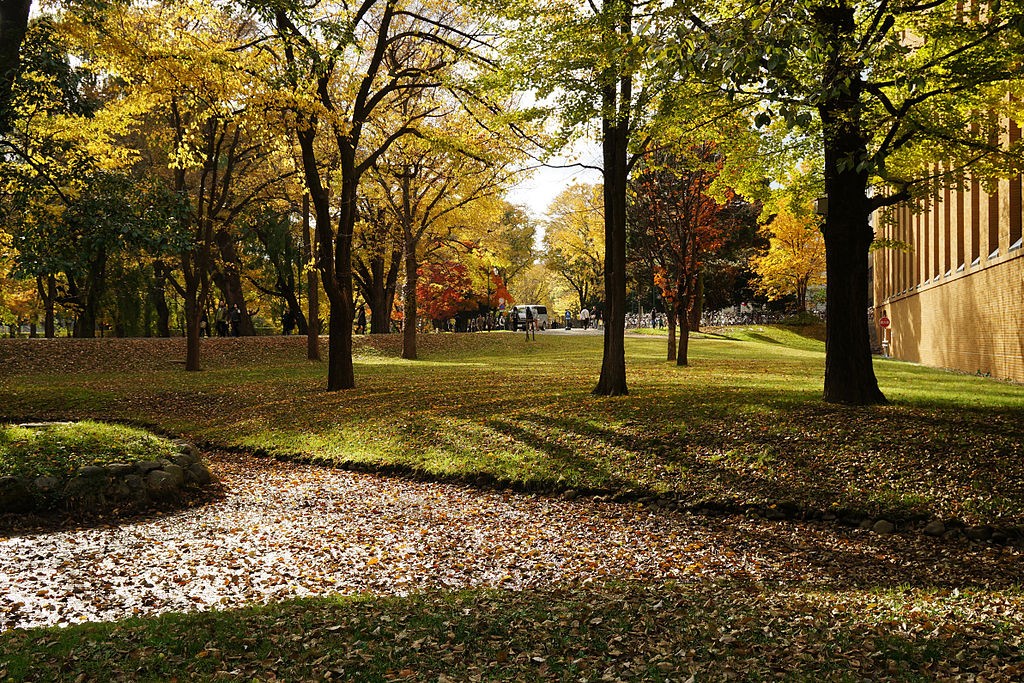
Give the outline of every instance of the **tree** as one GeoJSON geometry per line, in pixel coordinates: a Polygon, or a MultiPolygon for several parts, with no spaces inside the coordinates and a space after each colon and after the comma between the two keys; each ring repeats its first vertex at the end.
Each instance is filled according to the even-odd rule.
{"type": "Polygon", "coordinates": [[[580,309],[590,307],[603,298],[601,289],[605,252],[603,209],[603,188],[599,185],[573,184],[561,192],[554,200],[549,208],[544,238],[545,254],[545,265],[552,271],[560,275],[576,293],[580,309]]]}
{"type": "MultiPolygon", "coordinates": [[[[728,231],[728,224],[720,217],[725,204],[714,197],[712,187],[723,165],[721,156],[713,145],[707,143],[687,149],[685,154],[676,155],[668,152],[647,155],[634,181],[631,223],[635,248],[640,257],[652,264],[656,281],[668,306],[669,337],[667,358],[682,366],[688,364],[688,338],[691,325],[691,313],[699,304],[699,279],[704,258],[721,246],[728,231]],[[675,336],[677,322],[679,327],[679,343],[677,349],[675,336]]],[[[727,192],[726,201],[733,200],[732,192],[727,192]]]]}
{"type": "Polygon", "coordinates": [[[784,4],[727,2],[684,15],[675,49],[682,67],[761,109],[755,121],[764,126],[777,116],[790,123],[789,137],[801,134],[816,136],[823,154],[824,190],[829,203],[824,230],[829,291],[824,392],[825,401],[854,404],[885,403],[874,374],[865,315],[868,305],[868,252],[874,236],[868,218],[877,209],[914,197],[932,178],[935,158],[958,170],[1000,153],[991,142],[995,118],[977,113],[998,110],[1008,102],[993,85],[1017,77],[1022,50],[1021,5],[1016,0],[988,5],[904,0],[797,0],[784,4]]]}
{"type": "Polygon", "coordinates": [[[820,230],[820,218],[810,215],[797,216],[788,209],[783,209],[773,220],[762,227],[762,233],[770,242],[767,250],[751,258],[751,265],[757,276],[754,287],[773,301],[786,296],[795,296],[799,313],[805,311],[808,287],[825,284],[824,274],[826,265],[824,239],[820,230]]]}
{"type": "Polygon", "coordinates": [[[426,5],[408,8],[392,1],[364,0],[324,15],[316,5],[309,8],[285,3],[267,3],[265,15],[273,20],[284,59],[279,82],[271,87],[291,111],[301,152],[302,166],[315,214],[319,241],[318,268],[331,307],[328,370],[328,390],[353,388],[352,325],[355,313],[353,290],[353,237],[358,214],[359,185],[365,175],[398,139],[419,135],[419,126],[435,113],[434,103],[422,94],[444,88],[451,92],[459,89],[453,80],[455,64],[461,64],[464,75],[480,62],[473,51],[481,45],[480,29],[458,10],[444,10],[426,5]],[[330,189],[323,172],[322,153],[316,146],[321,136],[327,137],[338,160],[337,185],[330,189]],[[421,106],[406,106],[415,99],[421,106]]]}
{"type": "MultiPolygon", "coordinates": [[[[187,343],[185,370],[200,370],[200,324],[209,302],[218,250],[225,265],[236,265],[234,228],[239,217],[281,179],[281,174],[266,170],[276,149],[268,143],[263,114],[252,106],[256,93],[253,74],[260,72],[263,53],[238,48],[256,37],[253,19],[230,8],[190,0],[160,7],[111,4],[94,11],[65,14],[63,21],[66,32],[75,36],[89,65],[118,85],[116,104],[105,109],[125,112],[133,124],[134,143],[139,150],[128,158],[161,178],[166,186],[188,209],[178,214],[179,232],[187,236],[187,243],[174,254],[183,283],[179,283],[164,267],[163,276],[183,295],[187,343]]],[[[220,272],[215,275],[231,280],[236,304],[242,305],[238,273],[220,272]]]]}
{"type": "Polygon", "coordinates": [[[674,68],[651,47],[660,44],[670,24],[665,21],[665,5],[631,0],[606,0],[600,4],[530,3],[512,5],[510,13],[515,22],[510,28],[514,80],[536,90],[541,98],[554,98],[563,127],[562,141],[595,124],[599,125],[603,162],[605,321],[602,369],[594,394],[609,396],[627,394],[624,341],[626,306],[626,232],[627,180],[638,155],[649,143],[652,123],[674,111],[674,68]]]}
{"type": "MultiPolygon", "coordinates": [[[[423,264],[420,268],[417,279],[417,299],[422,313],[435,323],[438,328],[461,312],[476,311],[479,306],[473,292],[467,267],[463,264],[450,261],[423,264]]],[[[406,319],[406,327],[411,324],[406,319]]]]}

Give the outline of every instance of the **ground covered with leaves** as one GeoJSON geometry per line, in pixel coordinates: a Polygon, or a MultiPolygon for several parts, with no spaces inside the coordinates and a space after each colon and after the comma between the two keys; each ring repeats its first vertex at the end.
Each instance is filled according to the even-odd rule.
{"type": "Polygon", "coordinates": [[[629,397],[593,398],[601,339],[548,332],[529,345],[514,334],[430,335],[421,340],[422,361],[399,361],[396,337],[359,339],[355,391],[323,392],[324,366],[304,360],[304,339],[204,339],[204,372],[181,371],[182,340],[33,340],[0,342],[0,421],[97,418],[133,423],[204,443],[223,487],[219,496],[174,513],[5,527],[0,542],[0,680],[332,679],[371,680],[751,680],[780,678],[842,680],[1015,680],[1024,676],[1021,546],[916,533],[928,518],[1011,529],[1024,522],[1023,387],[881,360],[876,369],[891,406],[848,409],[820,403],[821,343],[779,328],[721,330],[694,340],[688,369],[665,363],[661,338],[628,339],[629,397]],[[829,521],[853,513],[893,519],[900,533],[881,534],[829,521]],[[374,472],[347,472],[308,461],[374,472]]]}
{"type": "Polygon", "coordinates": [[[225,497],[199,508],[107,525],[11,536],[0,540],[0,662],[0,674],[16,680],[53,680],[85,674],[83,680],[160,680],[193,677],[384,680],[483,680],[664,680],[754,678],[788,674],[901,679],[973,672],[1008,681],[1024,671],[1024,597],[1018,587],[1021,553],[1013,549],[837,528],[826,524],[696,515],[593,500],[481,491],[458,485],[405,481],[231,454],[214,454],[210,460],[223,479],[225,497]]]}

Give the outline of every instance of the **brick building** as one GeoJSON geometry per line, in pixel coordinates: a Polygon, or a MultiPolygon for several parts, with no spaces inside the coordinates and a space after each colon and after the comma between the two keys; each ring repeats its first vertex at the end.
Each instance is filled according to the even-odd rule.
{"type": "MultiPolygon", "coordinates": [[[[983,184],[967,176],[962,189],[937,188],[929,200],[916,206],[895,206],[878,218],[877,236],[911,245],[911,249],[883,248],[873,253],[875,322],[885,314],[892,323],[887,333],[891,355],[899,359],[1024,382],[1024,250],[1022,246],[1022,179],[1019,175],[1001,181],[987,192],[983,184]]],[[[1011,121],[1003,135],[1004,143],[1020,141],[1021,129],[1011,121]]]]}

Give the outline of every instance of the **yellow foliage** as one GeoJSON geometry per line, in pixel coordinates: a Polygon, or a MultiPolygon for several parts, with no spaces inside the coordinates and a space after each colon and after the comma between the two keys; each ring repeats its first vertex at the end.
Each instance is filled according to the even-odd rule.
{"type": "Polygon", "coordinates": [[[808,287],[825,284],[825,250],[824,239],[819,229],[819,218],[812,216],[797,216],[784,208],[769,224],[762,226],[761,233],[770,240],[768,251],[751,258],[750,263],[757,277],[754,283],[756,290],[774,300],[791,295],[796,295],[801,309],[803,309],[808,287]]]}

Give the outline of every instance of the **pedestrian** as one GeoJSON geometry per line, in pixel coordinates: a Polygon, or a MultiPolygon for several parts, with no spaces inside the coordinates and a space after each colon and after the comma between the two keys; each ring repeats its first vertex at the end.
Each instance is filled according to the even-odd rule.
{"type": "Polygon", "coordinates": [[[230,312],[230,321],[231,335],[235,337],[240,337],[240,328],[242,316],[238,304],[234,304],[234,305],[230,312]]]}
{"type": "Polygon", "coordinates": [[[290,335],[295,327],[295,319],[290,309],[286,309],[282,315],[282,323],[283,335],[290,335]]]}
{"type": "Polygon", "coordinates": [[[585,330],[589,329],[590,315],[589,310],[585,307],[583,307],[580,312],[579,317],[581,321],[582,328],[585,330]]]}
{"type": "Polygon", "coordinates": [[[655,329],[657,326],[657,311],[653,309],[652,308],[651,315],[651,329],[655,329]]]}
{"type": "Polygon", "coordinates": [[[217,335],[224,338],[228,333],[227,314],[228,316],[227,306],[223,300],[219,300],[217,308],[215,312],[215,322],[217,335]]]}
{"type": "Polygon", "coordinates": [[[571,311],[567,309],[564,314],[565,322],[565,330],[571,330],[572,322],[572,315],[571,311]]]}
{"type": "Polygon", "coordinates": [[[203,310],[200,320],[199,326],[200,328],[199,333],[201,337],[204,336],[209,337],[208,316],[206,310],[203,310]]]}
{"type": "Polygon", "coordinates": [[[533,335],[533,339],[535,342],[535,320],[532,308],[528,306],[525,309],[525,323],[524,327],[526,335],[526,339],[530,341],[532,331],[533,335]]]}
{"type": "Polygon", "coordinates": [[[365,304],[360,306],[357,318],[357,325],[356,330],[357,334],[365,334],[367,322],[366,317],[365,304]]]}

